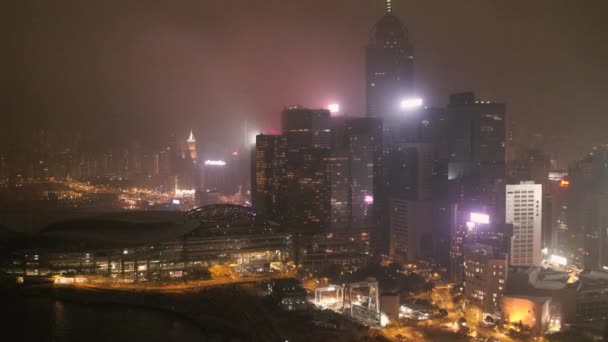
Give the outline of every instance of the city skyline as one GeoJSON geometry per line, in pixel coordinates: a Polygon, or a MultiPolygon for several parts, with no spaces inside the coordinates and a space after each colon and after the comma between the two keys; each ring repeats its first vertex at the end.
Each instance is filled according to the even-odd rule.
{"type": "Polygon", "coordinates": [[[608,339],[608,150],[601,87],[608,57],[601,3],[541,0],[532,2],[373,0],[222,2],[184,0],[178,3],[86,3],[68,0],[51,4],[19,4],[8,23],[8,71],[6,113],[0,129],[0,292],[8,297],[9,326],[24,340],[164,340],[181,340],[182,318],[198,331],[182,331],[192,340],[318,341],[596,341],[608,339]],[[120,306],[133,306],[134,318],[117,314],[113,323],[104,311],[117,312],[120,306]],[[142,311],[159,309],[166,318],[152,320],[142,311]]]}
{"type": "MultiPolygon", "coordinates": [[[[168,135],[194,129],[201,143],[213,150],[241,137],[245,119],[251,129],[270,134],[278,132],[280,111],[285,105],[300,104],[310,108],[325,108],[331,102],[340,102],[341,112],[364,117],[364,47],[368,42],[371,28],[384,12],[384,1],[363,1],[353,5],[348,1],[294,3],[286,6],[270,2],[257,6],[236,3],[229,7],[205,3],[183,2],[175,6],[157,4],[141,9],[125,4],[119,6],[81,5],[66,0],[52,7],[16,5],[6,23],[12,29],[6,32],[8,45],[15,52],[2,63],[9,81],[7,114],[3,143],[18,141],[31,126],[66,129],[71,133],[79,132],[95,141],[139,139],[158,144],[168,135]],[[97,132],[86,126],[103,127],[104,133],[97,132]],[[219,118],[211,128],[205,121],[219,118]],[[51,25],[60,17],[61,25],[51,25]],[[317,25],[307,25],[312,18],[317,25]]],[[[604,140],[598,125],[591,124],[605,105],[598,101],[606,50],[602,42],[601,2],[586,2],[586,6],[575,6],[566,2],[517,2],[506,5],[486,3],[447,4],[435,2],[392,1],[392,12],[405,26],[413,46],[415,85],[427,105],[444,106],[450,93],[472,90],[483,100],[506,102],[511,117],[531,132],[543,132],[550,149],[560,150],[566,159],[575,159],[592,144],[604,140]],[[555,147],[552,135],[563,136],[564,146],[555,147]],[[551,121],[551,132],[541,126],[551,121]],[[506,68],[515,71],[510,73],[497,72],[506,68]],[[576,123],[568,119],[576,112],[576,123]]]]}

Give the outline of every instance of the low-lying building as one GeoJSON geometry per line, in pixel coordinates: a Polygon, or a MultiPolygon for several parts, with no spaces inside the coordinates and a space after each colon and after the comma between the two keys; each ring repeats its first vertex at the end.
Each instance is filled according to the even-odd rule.
{"type": "Polygon", "coordinates": [[[543,297],[551,297],[551,303],[549,309],[551,320],[562,323],[571,323],[589,320],[608,318],[608,273],[596,271],[586,271],[576,275],[565,272],[558,272],[546,269],[534,268],[515,268],[510,271],[507,283],[507,294],[512,295],[543,297]]]}
{"type": "MultiPolygon", "coordinates": [[[[213,205],[182,213],[174,213],[172,220],[156,220],[145,222],[135,220],[127,221],[123,219],[97,219],[73,221],[55,225],[37,235],[25,237],[10,243],[11,247],[2,253],[0,266],[5,272],[20,275],[91,274],[96,274],[139,281],[190,277],[195,278],[204,274],[209,267],[216,265],[268,265],[273,262],[286,262],[292,260],[292,236],[284,232],[279,225],[257,216],[251,208],[232,205],[213,205]]],[[[266,270],[270,267],[259,267],[266,270]]]]}
{"type": "Polygon", "coordinates": [[[547,330],[549,325],[550,319],[549,309],[551,301],[551,297],[529,296],[504,295],[502,299],[502,314],[504,322],[530,328],[532,333],[537,336],[542,336],[547,330]]]}

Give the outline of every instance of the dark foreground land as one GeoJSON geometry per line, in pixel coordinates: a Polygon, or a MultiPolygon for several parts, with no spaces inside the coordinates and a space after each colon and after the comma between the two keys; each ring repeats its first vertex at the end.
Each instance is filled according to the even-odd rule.
{"type": "Polygon", "coordinates": [[[297,312],[288,312],[280,310],[264,293],[258,284],[234,284],[219,286],[162,291],[151,289],[134,290],[114,289],[103,289],[75,286],[50,286],[42,290],[38,288],[28,289],[21,288],[1,289],[4,295],[48,295],[60,300],[97,305],[129,305],[165,311],[178,315],[191,321],[200,328],[208,341],[385,341],[378,330],[365,327],[350,321],[332,312],[320,311],[311,309],[297,312]]]}

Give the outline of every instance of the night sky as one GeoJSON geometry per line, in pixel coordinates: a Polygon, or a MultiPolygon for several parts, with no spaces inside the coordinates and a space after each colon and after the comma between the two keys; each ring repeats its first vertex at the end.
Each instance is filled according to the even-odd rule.
{"type": "MultiPolygon", "coordinates": [[[[172,131],[185,138],[192,127],[206,150],[236,146],[238,139],[244,140],[243,121],[247,119],[250,127],[276,134],[280,125],[279,114],[284,105],[296,103],[311,107],[325,107],[329,101],[340,101],[343,110],[353,115],[364,115],[364,50],[372,25],[383,15],[383,0],[341,0],[111,1],[48,1],[20,1],[4,4],[0,16],[3,50],[0,67],[2,82],[2,145],[23,140],[34,127],[52,127],[70,136],[80,132],[101,145],[137,138],[160,145],[172,131]]],[[[608,124],[608,102],[605,98],[608,75],[608,2],[604,0],[466,1],[426,0],[417,1],[393,0],[393,11],[407,27],[414,47],[416,86],[428,104],[445,105],[450,92],[474,90],[481,99],[506,103],[508,115],[544,135],[561,137],[559,147],[569,159],[586,150],[592,142],[608,142],[605,131],[608,124]]]]}

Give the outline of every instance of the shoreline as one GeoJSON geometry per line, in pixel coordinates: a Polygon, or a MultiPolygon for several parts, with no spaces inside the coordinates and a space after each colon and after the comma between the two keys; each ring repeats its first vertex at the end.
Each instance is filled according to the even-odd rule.
{"type": "Polygon", "coordinates": [[[189,303],[194,303],[198,300],[205,299],[200,292],[176,293],[167,291],[145,290],[133,291],[114,289],[104,289],[70,286],[52,286],[49,290],[48,295],[57,300],[87,305],[114,305],[127,306],[166,313],[188,321],[198,328],[207,338],[221,340],[246,337],[245,332],[228,325],[220,319],[212,316],[202,310],[193,310],[189,303]]]}
{"type": "MultiPolygon", "coordinates": [[[[73,288],[65,287],[60,290],[56,287],[49,288],[47,293],[27,294],[25,295],[46,295],[55,300],[82,305],[99,306],[119,306],[136,308],[160,312],[182,319],[191,323],[205,335],[209,338],[209,331],[196,318],[178,310],[160,305],[139,303],[128,301],[117,300],[105,297],[101,297],[94,293],[86,293],[86,289],[73,288]]],[[[103,291],[109,291],[104,289],[103,291]]]]}
{"type": "Polygon", "coordinates": [[[48,285],[42,290],[28,286],[8,288],[4,287],[5,291],[27,296],[47,296],[52,299],[84,305],[123,306],[157,311],[185,320],[201,332],[204,340],[215,341],[288,341],[305,342],[317,339],[339,342],[354,341],[388,341],[385,337],[373,330],[340,316],[336,313],[313,309],[292,312],[280,310],[268,297],[262,295],[262,290],[252,283],[238,283],[228,285],[196,288],[161,290],[148,288],[136,290],[130,289],[113,289],[76,285],[48,285]],[[336,328],[320,327],[317,322],[339,322],[336,328]]]}

